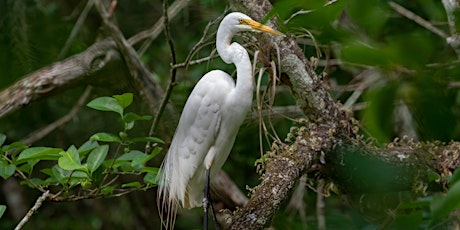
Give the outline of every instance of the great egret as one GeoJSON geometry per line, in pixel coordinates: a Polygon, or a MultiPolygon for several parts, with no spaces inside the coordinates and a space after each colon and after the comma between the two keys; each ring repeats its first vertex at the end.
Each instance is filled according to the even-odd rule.
{"type": "Polygon", "coordinates": [[[217,51],[224,62],[236,65],[237,79],[236,84],[230,75],[220,70],[214,70],[204,75],[194,88],[185,105],[177,128],[168,152],[161,166],[157,179],[158,185],[158,205],[163,224],[167,228],[173,228],[177,210],[180,205],[186,208],[198,207],[203,205],[205,210],[205,217],[204,224],[207,228],[207,207],[209,203],[209,180],[222,166],[226,160],[233,146],[237,132],[252,104],[253,86],[252,67],[248,53],[241,45],[235,42],[231,43],[232,37],[239,31],[260,31],[282,36],[280,32],[253,20],[248,16],[238,12],[227,14],[220,24],[217,32],[216,43],[217,51]],[[203,188],[205,193],[203,199],[203,188]]]}

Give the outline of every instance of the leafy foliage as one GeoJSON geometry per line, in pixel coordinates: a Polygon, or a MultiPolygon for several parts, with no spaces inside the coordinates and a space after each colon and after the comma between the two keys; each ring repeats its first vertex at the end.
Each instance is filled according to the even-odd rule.
{"type": "MultiPolygon", "coordinates": [[[[16,142],[9,145],[1,145],[0,176],[6,179],[12,176],[15,172],[23,179],[23,183],[40,190],[48,190],[57,191],[53,199],[60,200],[74,200],[86,198],[114,195],[136,190],[145,190],[155,185],[155,178],[158,172],[158,168],[145,166],[149,161],[160,153],[163,148],[156,146],[151,153],[145,153],[131,148],[132,144],[140,142],[152,142],[156,144],[163,144],[163,140],[153,137],[129,137],[127,132],[134,127],[136,121],[148,121],[151,116],[143,116],[132,113],[126,113],[125,109],[133,102],[133,95],[128,93],[111,97],[103,97],[97,98],[88,103],[88,107],[101,111],[113,112],[119,115],[123,127],[118,136],[114,134],[101,132],[93,135],[79,147],[72,145],[66,150],[50,147],[27,147],[23,144],[16,142]],[[128,174],[144,176],[142,182],[132,182],[117,184],[116,179],[121,175],[128,174]],[[49,161],[38,173],[34,168],[38,168],[39,163],[49,161]],[[124,152],[120,153],[121,148],[124,152]]],[[[0,134],[0,144],[4,144],[6,139],[5,134],[0,134]]],[[[1,212],[6,208],[2,206],[1,212]]]]}

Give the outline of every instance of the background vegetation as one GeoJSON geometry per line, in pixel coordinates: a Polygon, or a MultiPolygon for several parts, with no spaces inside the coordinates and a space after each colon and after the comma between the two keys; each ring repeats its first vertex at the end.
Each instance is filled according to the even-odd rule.
{"type": "MultiPolygon", "coordinates": [[[[274,2],[273,14],[279,16],[278,30],[295,38],[315,67],[315,71],[329,84],[331,93],[358,121],[359,132],[366,138],[372,138],[375,145],[382,146],[396,138],[406,136],[416,141],[438,141],[447,142],[460,139],[459,124],[460,108],[458,51],[445,40],[457,30],[449,26],[446,10],[440,1],[423,0],[405,1],[367,1],[339,0],[325,5],[325,1],[306,1],[283,0],[274,2]],[[421,18],[410,18],[409,11],[421,18]]],[[[100,76],[92,77],[54,95],[0,118],[0,133],[4,134],[2,155],[6,156],[7,150],[39,129],[68,114],[90,84],[93,88],[85,104],[96,98],[120,95],[133,92],[132,104],[117,100],[123,110],[122,114],[110,109],[82,106],[70,121],[32,143],[32,146],[50,147],[56,150],[53,160],[64,159],[61,151],[89,157],[78,163],[94,166],[81,177],[97,172],[98,167],[109,168],[108,163],[90,162],[91,150],[105,151],[103,146],[107,146],[107,161],[134,150],[144,153],[145,143],[127,143],[120,132],[125,132],[128,138],[149,136],[149,130],[154,114],[140,97],[128,87],[129,83],[119,81],[117,75],[128,74],[121,61],[100,76]],[[140,114],[134,126],[126,130],[130,121],[124,116],[129,112],[140,114]],[[86,152],[81,149],[89,139],[100,142],[86,152]],[[110,137],[94,135],[101,132],[114,134],[110,137]],[[109,137],[122,139],[113,141],[109,137]]],[[[432,183],[442,181],[451,188],[446,196],[440,196],[442,189],[418,194],[407,192],[338,195],[334,193],[319,203],[317,197],[320,183],[306,179],[300,182],[291,199],[278,213],[273,222],[274,229],[309,229],[321,228],[319,219],[324,218],[328,229],[362,229],[411,227],[440,229],[455,226],[458,191],[458,176],[449,177],[433,171],[432,183]],[[317,204],[323,204],[325,208],[318,208],[317,204]]],[[[101,20],[96,9],[92,8],[80,26],[76,23],[87,1],[23,1],[7,0],[0,3],[0,89],[4,89],[33,71],[85,50],[105,33],[100,31],[101,20]],[[71,41],[70,35],[78,25],[79,30],[71,41]]],[[[46,202],[23,228],[28,229],[61,229],[64,225],[68,229],[150,229],[160,225],[156,208],[154,182],[145,176],[158,168],[178,120],[168,117],[162,117],[154,139],[143,139],[157,142],[158,157],[151,157],[135,166],[133,157],[125,159],[129,166],[118,165],[120,171],[112,191],[106,191],[107,195],[116,194],[116,189],[121,188],[131,192],[108,198],[95,198],[61,202],[46,202]]],[[[268,133],[260,131],[258,116],[248,116],[238,135],[236,143],[224,169],[243,192],[259,183],[254,164],[261,156],[260,138],[263,151],[269,151],[273,135],[284,139],[297,119],[304,116],[292,107],[296,103],[287,89],[280,85],[276,89],[276,95],[272,107],[281,111],[281,117],[276,113],[265,122],[273,124],[268,133]]],[[[170,33],[174,44],[178,62],[183,62],[202,36],[207,24],[222,15],[228,5],[225,1],[200,0],[191,2],[174,17],[170,18],[170,33]]],[[[5,204],[7,208],[0,221],[0,229],[12,229],[42,193],[24,182],[17,174],[1,182],[0,204],[5,204]]],[[[163,14],[161,1],[119,1],[114,15],[118,26],[127,38],[153,25],[163,14]]],[[[217,68],[232,73],[235,67],[223,63],[218,57],[177,71],[177,82],[169,102],[179,113],[194,85],[205,72],[217,68]]],[[[151,72],[153,79],[165,89],[169,81],[171,49],[162,33],[151,44],[141,57],[151,72]]],[[[182,212],[177,221],[177,229],[201,228],[201,209],[182,212]]],[[[42,160],[28,177],[46,180],[46,169],[52,170],[54,163],[42,160]]],[[[193,55],[194,60],[210,56],[214,49],[213,43],[206,44],[193,55]]],[[[260,45],[248,35],[238,36],[237,41],[245,43],[252,54],[260,45]]],[[[44,188],[55,184],[73,187],[95,186],[78,180],[73,184],[67,180],[43,185],[44,188]]],[[[217,24],[213,24],[206,39],[213,41],[217,24]]],[[[269,82],[265,74],[259,94],[264,92],[269,82]]],[[[7,174],[7,161],[1,160],[2,175],[7,174]]],[[[78,165],[67,165],[69,170],[86,171],[78,165]]],[[[68,195],[83,196],[72,189],[68,195]]],[[[142,50],[142,45],[135,45],[136,50],[142,50]]],[[[65,169],[66,164],[61,162],[60,167],[65,169]]],[[[254,103],[254,115],[258,111],[254,103]]]]}

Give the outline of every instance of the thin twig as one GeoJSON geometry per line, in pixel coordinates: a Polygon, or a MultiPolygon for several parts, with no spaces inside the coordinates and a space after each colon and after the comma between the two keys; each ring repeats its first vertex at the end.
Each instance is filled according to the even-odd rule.
{"type": "MultiPolygon", "coordinates": [[[[149,131],[149,136],[152,136],[154,131],[157,126],[172,92],[172,90],[176,83],[176,78],[177,68],[170,68],[170,80],[168,85],[166,91],[159,108],[155,116],[149,131]]],[[[174,66],[176,63],[176,55],[173,41],[172,40],[169,29],[168,8],[168,0],[163,0],[163,8],[164,16],[163,14],[164,22],[164,33],[170,49],[171,53],[171,66],[174,66]]],[[[149,153],[151,150],[151,142],[148,142],[146,146],[146,153],[149,153]]]]}
{"type": "Polygon", "coordinates": [[[80,29],[82,27],[83,23],[87,17],[88,14],[94,3],[94,0],[88,0],[88,1],[85,6],[75,24],[64,46],[58,55],[57,59],[60,60],[65,56],[70,46],[70,45],[75,38],[75,37],[80,29]]]}
{"type": "Polygon", "coordinates": [[[48,198],[49,194],[49,190],[47,190],[37,199],[34,205],[27,213],[15,228],[15,230],[21,230],[24,225],[37,210],[42,206],[43,202],[44,201],[48,198]]]}
{"type": "Polygon", "coordinates": [[[320,179],[318,182],[317,189],[317,196],[316,209],[317,215],[318,229],[321,230],[326,230],[326,225],[325,210],[324,197],[323,193],[324,185],[325,184],[324,179],[320,179]]]}
{"type": "MultiPolygon", "coordinates": [[[[161,18],[156,21],[156,22],[151,28],[141,32],[135,35],[128,39],[128,43],[132,45],[137,43],[144,39],[147,39],[142,46],[138,52],[140,56],[143,54],[150,45],[153,40],[160,34],[163,28],[164,22],[164,20],[163,15],[161,18]]],[[[188,0],[175,0],[168,9],[167,15],[168,13],[169,17],[175,17],[179,11],[183,8],[188,4],[188,0]]]]}
{"type": "Polygon", "coordinates": [[[443,31],[433,26],[431,23],[417,15],[400,5],[392,1],[389,2],[390,7],[400,14],[413,21],[430,31],[445,39],[448,37],[443,31]]]}
{"type": "Polygon", "coordinates": [[[60,127],[74,118],[77,113],[86,101],[89,96],[92,89],[92,86],[87,86],[87,87],[83,93],[80,97],[77,103],[73,107],[68,114],[67,114],[59,119],[48,125],[47,126],[35,131],[20,141],[27,145],[30,145],[35,142],[41,139],[53,131],[57,128],[60,127]]]}

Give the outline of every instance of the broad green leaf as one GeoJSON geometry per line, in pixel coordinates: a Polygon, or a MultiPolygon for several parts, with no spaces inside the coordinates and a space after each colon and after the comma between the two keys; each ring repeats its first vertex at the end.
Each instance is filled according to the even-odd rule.
{"type": "Polygon", "coordinates": [[[62,156],[58,159],[58,164],[62,169],[71,171],[74,170],[81,170],[85,168],[81,163],[80,158],[78,152],[78,150],[72,145],[67,151],[63,151],[59,154],[62,156]]]}
{"type": "Polygon", "coordinates": [[[108,133],[102,132],[94,134],[90,138],[90,140],[106,142],[118,142],[120,143],[121,141],[119,137],[115,135],[108,133]]]}
{"type": "Polygon", "coordinates": [[[89,140],[79,147],[78,151],[81,157],[85,155],[95,148],[99,146],[98,142],[93,140],[89,140]]]}
{"type": "Polygon", "coordinates": [[[458,182],[460,179],[460,168],[457,168],[454,172],[454,173],[450,179],[450,181],[449,181],[451,185],[452,185],[456,183],[458,183],[458,182]]]}
{"type": "Polygon", "coordinates": [[[123,108],[118,102],[115,98],[111,97],[100,97],[91,101],[86,105],[89,107],[97,110],[104,111],[111,111],[116,112],[122,116],[123,114],[123,108]]]}
{"type": "Polygon", "coordinates": [[[158,155],[163,149],[164,148],[157,147],[153,149],[150,155],[152,155],[152,158],[158,155]]]}
{"type": "Polygon", "coordinates": [[[125,93],[121,95],[115,95],[113,96],[121,107],[124,108],[128,107],[132,102],[133,100],[133,94],[131,93],[125,93]]]}
{"type": "Polygon", "coordinates": [[[104,161],[107,155],[109,148],[109,146],[107,145],[101,145],[92,150],[88,157],[87,162],[87,167],[90,173],[91,174],[99,168],[104,161]]]}
{"type": "Polygon", "coordinates": [[[116,187],[116,185],[111,185],[113,186],[108,186],[103,188],[101,191],[101,193],[105,195],[109,195],[113,193],[113,191],[116,187]]]}
{"type": "Polygon", "coordinates": [[[0,147],[3,145],[6,139],[6,135],[5,135],[2,133],[0,133],[0,147]]]}
{"type": "Polygon", "coordinates": [[[34,159],[43,160],[55,160],[59,158],[59,153],[63,151],[63,150],[59,148],[41,147],[33,147],[31,148],[25,149],[25,150],[21,152],[17,160],[21,162],[25,162],[25,161],[34,159]]]}
{"type": "Polygon", "coordinates": [[[126,114],[123,120],[124,122],[129,123],[129,122],[141,120],[146,121],[151,120],[152,116],[145,115],[143,116],[130,112],[126,114]]]}
{"type": "Polygon", "coordinates": [[[143,172],[147,173],[151,173],[158,174],[159,170],[159,168],[155,167],[145,167],[139,172],[145,173],[143,172]]]}
{"type": "Polygon", "coordinates": [[[138,137],[130,139],[130,141],[135,142],[151,142],[156,143],[165,144],[164,141],[158,138],[154,137],[138,137]]]}
{"type": "Polygon", "coordinates": [[[122,154],[121,156],[117,158],[117,160],[124,161],[131,161],[137,157],[144,155],[144,153],[140,151],[136,150],[132,150],[127,153],[122,154]]]}
{"type": "MultiPolygon", "coordinates": [[[[69,181],[69,177],[76,179],[83,179],[88,178],[88,176],[85,172],[81,171],[71,171],[63,169],[58,165],[54,165],[52,169],[51,170],[53,176],[51,178],[52,180],[56,180],[58,183],[63,184],[67,184],[69,181]]],[[[71,181],[70,185],[75,185],[75,183],[71,181]]]]}
{"type": "Polygon", "coordinates": [[[7,206],[6,208],[6,205],[0,205],[0,220],[6,210],[7,206]]]}
{"type": "Polygon", "coordinates": [[[23,143],[21,142],[14,142],[10,144],[2,147],[2,149],[5,153],[7,151],[11,153],[11,158],[15,161],[18,154],[25,149],[29,148],[23,143]]]}
{"type": "Polygon", "coordinates": [[[156,184],[155,180],[156,182],[157,173],[148,173],[144,176],[143,181],[147,184],[152,185],[156,184]]]}
{"type": "Polygon", "coordinates": [[[126,188],[130,187],[139,188],[141,187],[141,183],[139,182],[132,182],[130,183],[122,184],[121,188],[122,186],[122,188],[126,188]]]}
{"type": "Polygon", "coordinates": [[[5,179],[6,179],[13,175],[16,169],[16,166],[12,164],[8,164],[8,162],[0,160],[0,176],[5,179]]]}
{"type": "MultiPolygon", "coordinates": [[[[134,157],[132,161],[132,165],[133,167],[140,166],[144,164],[148,161],[154,157],[154,155],[142,153],[140,154],[139,154],[135,157],[134,157]]],[[[136,151],[138,150],[134,150],[132,151],[136,151]]]]}

